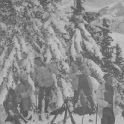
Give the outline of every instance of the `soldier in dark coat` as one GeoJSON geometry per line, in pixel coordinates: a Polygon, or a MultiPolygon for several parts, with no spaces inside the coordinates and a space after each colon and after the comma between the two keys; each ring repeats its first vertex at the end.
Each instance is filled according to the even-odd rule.
{"type": "Polygon", "coordinates": [[[76,62],[72,65],[70,69],[70,73],[69,75],[72,80],[72,84],[74,91],[74,106],[76,102],[78,102],[79,95],[81,90],[83,90],[84,94],[86,95],[88,100],[90,103],[90,105],[93,111],[95,105],[93,101],[92,92],[92,84],[90,78],[89,80],[90,72],[87,66],[87,65],[82,62],[82,56],[80,55],[79,54],[76,58],[76,62]]]}
{"type": "Polygon", "coordinates": [[[112,74],[105,74],[104,79],[105,79],[104,90],[105,88],[104,97],[105,102],[106,100],[107,105],[103,110],[103,115],[101,121],[102,124],[114,124],[115,122],[115,118],[114,113],[113,109],[114,111],[114,93],[115,91],[114,86],[113,82],[114,83],[112,79],[113,79],[111,75],[112,74]]]}
{"type": "Polygon", "coordinates": [[[26,72],[27,71],[23,71],[20,76],[20,82],[21,83],[17,84],[17,86],[15,90],[17,95],[17,103],[21,104],[20,105],[21,110],[20,111],[25,117],[28,116],[28,112],[30,109],[32,105],[30,97],[32,91],[32,87],[28,82],[28,76],[26,72]]]}

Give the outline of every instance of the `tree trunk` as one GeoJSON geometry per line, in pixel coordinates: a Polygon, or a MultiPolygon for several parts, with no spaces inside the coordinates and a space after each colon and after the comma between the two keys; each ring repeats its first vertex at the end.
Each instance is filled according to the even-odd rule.
{"type": "Polygon", "coordinates": [[[83,7],[82,8],[81,1],[82,0],[75,0],[75,13],[77,14],[81,12],[83,7]]]}

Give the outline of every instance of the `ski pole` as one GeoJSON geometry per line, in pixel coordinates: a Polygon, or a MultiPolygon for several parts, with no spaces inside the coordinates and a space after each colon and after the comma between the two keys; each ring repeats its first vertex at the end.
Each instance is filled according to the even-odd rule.
{"type": "Polygon", "coordinates": [[[67,109],[71,120],[72,124],[76,124],[76,123],[73,117],[71,112],[70,111],[69,107],[68,106],[68,99],[66,99],[65,104],[66,102],[67,109]]]}
{"type": "Polygon", "coordinates": [[[97,124],[97,114],[98,108],[98,104],[97,102],[96,111],[96,124],[97,124]]]}
{"type": "Polygon", "coordinates": [[[65,113],[63,123],[64,124],[66,123],[67,115],[67,104],[65,104],[65,113]]]}
{"type": "Polygon", "coordinates": [[[85,107],[84,110],[82,118],[82,124],[83,124],[84,117],[85,107]]]}

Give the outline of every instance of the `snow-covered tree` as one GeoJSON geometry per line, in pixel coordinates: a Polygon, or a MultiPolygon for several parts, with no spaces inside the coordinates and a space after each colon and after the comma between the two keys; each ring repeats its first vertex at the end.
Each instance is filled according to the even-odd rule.
{"type": "Polygon", "coordinates": [[[112,45],[111,44],[113,40],[112,37],[109,36],[110,29],[109,31],[108,26],[105,22],[104,20],[103,22],[103,27],[100,27],[102,31],[102,37],[103,35],[102,41],[100,45],[101,46],[101,50],[103,57],[103,63],[102,67],[105,72],[111,72],[112,68],[112,53],[111,48],[112,50],[112,45]]]}
{"type": "Polygon", "coordinates": [[[71,81],[68,76],[69,68],[72,62],[74,61],[77,54],[81,53],[83,57],[83,62],[85,62],[91,71],[91,76],[97,79],[99,83],[103,82],[104,69],[101,62],[106,55],[101,49],[100,45],[101,35],[99,38],[96,30],[97,28],[92,26],[89,19],[94,19],[93,15],[89,13],[86,13],[84,5],[84,0],[72,0],[66,5],[64,4],[65,0],[0,0],[0,106],[5,99],[7,92],[7,87],[15,88],[19,80],[19,76],[23,68],[27,71],[28,75],[28,79],[33,88],[32,97],[32,102],[36,105],[36,98],[34,94],[35,90],[35,86],[32,77],[34,70],[34,59],[36,56],[40,56],[44,62],[49,63],[53,62],[60,73],[60,76],[53,74],[53,78],[55,82],[55,86],[51,94],[51,99],[50,103],[56,103],[55,107],[59,107],[63,104],[63,100],[67,97],[73,97],[73,90],[71,85],[71,81]],[[93,29],[91,33],[91,28],[93,29]],[[93,35],[97,35],[97,37],[93,35]]]}
{"type": "Polygon", "coordinates": [[[101,62],[100,63],[101,67],[104,72],[113,74],[115,76],[116,71],[118,75],[120,72],[121,74],[121,70],[120,68],[115,62],[115,56],[113,52],[114,52],[114,48],[112,44],[113,40],[111,36],[108,34],[110,33],[109,26],[107,23],[106,19],[104,19],[103,22],[102,26],[96,26],[97,29],[98,27],[97,31],[98,29],[100,30],[96,32],[97,36],[96,34],[94,38],[96,37],[97,41],[97,43],[100,47],[101,53],[102,51],[103,58],[101,62]]]}
{"type": "Polygon", "coordinates": [[[124,59],[122,55],[122,51],[119,44],[117,43],[115,47],[116,51],[116,55],[115,62],[119,67],[122,67],[124,63],[124,59]]]}
{"type": "MultiPolygon", "coordinates": [[[[121,68],[123,67],[124,63],[124,58],[122,56],[122,51],[118,43],[117,43],[115,47],[116,52],[115,55],[115,62],[113,62],[121,68]]],[[[115,73],[116,77],[121,78],[121,73],[118,73],[118,71],[115,71],[115,73]]]]}
{"type": "MultiPolygon", "coordinates": [[[[1,71],[0,75],[1,81],[0,79],[1,91],[1,99],[2,97],[1,103],[1,105],[3,101],[7,92],[6,86],[9,87],[13,87],[17,84],[18,78],[17,74],[20,74],[22,68],[25,68],[29,76],[29,82],[32,86],[34,92],[35,88],[32,78],[34,63],[34,57],[37,56],[41,56],[42,59],[47,63],[51,62],[54,57],[57,62],[58,70],[60,70],[60,72],[63,76],[62,70],[66,70],[64,72],[68,71],[68,64],[65,60],[67,59],[66,50],[67,45],[63,37],[62,36],[66,34],[65,26],[68,24],[68,18],[66,18],[63,14],[61,10],[61,4],[57,2],[51,1],[26,0],[22,1],[18,0],[5,0],[7,1],[2,0],[0,4],[1,6],[1,26],[0,24],[2,38],[1,39],[1,46],[5,49],[1,49],[1,71]],[[15,85],[12,84],[14,83],[15,85]]],[[[68,83],[65,85],[67,85],[71,82],[63,77],[61,80],[61,83],[68,83]]],[[[64,88],[62,86],[61,88],[62,94],[68,96],[73,93],[66,94],[64,88]]]]}
{"type": "MultiPolygon", "coordinates": [[[[76,11],[76,14],[74,9],[74,14],[72,16],[70,20],[71,24],[71,29],[70,27],[71,33],[70,50],[72,58],[75,59],[75,55],[79,53],[81,53],[83,56],[85,60],[86,58],[87,62],[86,61],[87,65],[89,60],[91,62],[89,62],[91,66],[88,67],[91,67],[92,65],[92,69],[90,68],[92,73],[95,78],[99,76],[101,79],[103,75],[103,74],[99,73],[99,72],[101,69],[98,64],[96,64],[97,60],[100,61],[102,59],[102,55],[98,45],[97,44],[97,43],[93,38],[91,34],[88,30],[87,27],[90,25],[88,21],[87,23],[86,16],[88,14],[84,14],[86,13],[84,8],[84,4],[82,2],[81,6],[82,6],[80,10],[76,11]],[[93,64],[97,66],[97,68],[93,67],[92,64],[93,64]],[[96,61],[94,61],[95,59],[96,61]]],[[[75,9],[77,10],[76,7],[75,9]]]]}
{"type": "MultiPolygon", "coordinates": [[[[97,58],[98,60],[102,60],[102,54],[99,47],[97,43],[93,38],[91,34],[86,27],[88,24],[87,20],[84,19],[83,15],[85,14],[85,10],[81,1],[82,0],[76,1],[74,8],[73,5],[62,6],[62,0],[58,2],[54,0],[23,0],[24,1],[18,0],[1,0],[0,5],[1,9],[0,10],[0,33],[1,37],[0,48],[1,59],[0,64],[1,65],[0,80],[1,98],[0,105],[4,101],[7,91],[6,87],[15,87],[18,82],[18,76],[21,72],[22,67],[27,71],[28,75],[29,82],[32,86],[35,92],[35,87],[32,78],[34,66],[34,60],[35,56],[40,56],[47,64],[55,60],[57,68],[62,76],[57,78],[53,73],[53,75],[55,82],[56,91],[58,95],[57,105],[61,106],[64,98],[73,95],[73,91],[71,87],[71,81],[68,77],[68,73],[70,64],[69,62],[75,60],[76,54],[80,53],[83,55],[83,59],[91,70],[92,76],[96,78],[100,83],[103,79],[103,72],[100,67],[96,62],[94,58],[97,58]],[[68,7],[71,11],[71,14],[67,14],[66,10],[68,7]]],[[[32,97],[33,102],[35,103],[35,97],[32,97]]]]}

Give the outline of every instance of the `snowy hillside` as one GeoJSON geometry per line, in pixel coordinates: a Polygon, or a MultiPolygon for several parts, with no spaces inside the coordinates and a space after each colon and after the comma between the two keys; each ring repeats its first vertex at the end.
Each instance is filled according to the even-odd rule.
{"type": "Polygon", "coordinates": [[[112,42],[114,46],[117,42],[119,44],[123,52],[123,57],[124,55],[124,35],[122,34],[117,33],[113,32],[114,33],[110,33],[110,36],[113,38],[114,42],[112,42]]]}
{"type": "Polygon", "coordinates": [[[108,5],[102,8],[98,11],[101,15],[108,14],[106,13],[111,14],[114,16],[114,15],[117,16],[123,16],[124,8],[122,7],[124,7],[122,2],[115,2],[113,3],[108,5]]]}
{"type": "Polygon", "coordinates": [[[111,30],[116,32],[123,33],[124,33],[124,2],[115,2],[113,3],[112,3],[101,8],[98,12],[99,14],[100,12],[101,17],[100,15],[101,22],[103,18],[109,19],[107,20],[109,21],[111,30]]]}
{"type": "Polygon", "coordinates": [[[95,7],[91,5],[87,5],[86,3],[85,7],[86,11],[93,12],[93,11],[96,12],[100,9],[99,7],[95,7]]]}

